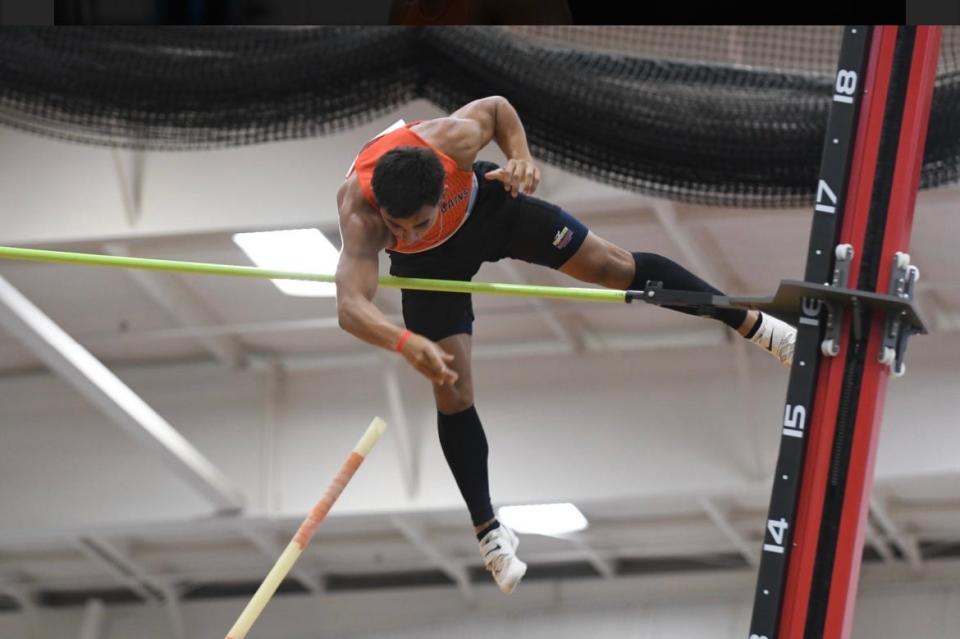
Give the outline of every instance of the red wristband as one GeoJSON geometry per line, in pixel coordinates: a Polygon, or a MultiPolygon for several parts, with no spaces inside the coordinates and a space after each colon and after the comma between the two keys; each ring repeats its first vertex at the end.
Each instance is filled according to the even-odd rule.
{"type": "Polygon", "coordinates": [[[403,331],[403,332],[399,338],[397,343],[394,348],[398,352],[402,352],[403,347],[408,340],[414,333],[408,329],[403,331]]]}

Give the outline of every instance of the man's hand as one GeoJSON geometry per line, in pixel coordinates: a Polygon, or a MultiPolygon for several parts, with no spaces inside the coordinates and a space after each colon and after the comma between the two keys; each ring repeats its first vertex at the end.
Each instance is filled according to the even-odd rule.
{"type": "Polygon", "coordinates": [[[459,375],[447,365],[454,360],[454,355],[446,352],[436,343],[418,334],[412,334],[403,346],[401,354],[415,369],[426,377],[433,383],[441,386],[455,383],[459,375]]]}
{"type": "Polygon", "coordinates": [[[512,196],[516,198],[520,191],[528,195],[534,193],[540,182],[540,170],[530,159],[510,159],[506,166],[489,172],[484,175],[485,179],[501,181],[504,185],[505,190],[510,191],[512,196]]]}

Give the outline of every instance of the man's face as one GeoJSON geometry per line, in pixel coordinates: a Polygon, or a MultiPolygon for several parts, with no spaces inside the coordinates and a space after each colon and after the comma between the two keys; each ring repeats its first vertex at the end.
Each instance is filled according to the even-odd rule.
{"type": "Polygon", "coordinates": [[[399,241],[410,244],[417,241],[431,228],[436,220],[439,210],[439,206],[425,206],[411,216],[404,218],[394,218],[387,212],[381,209],[381,216],[388,228],[399,241]]]}

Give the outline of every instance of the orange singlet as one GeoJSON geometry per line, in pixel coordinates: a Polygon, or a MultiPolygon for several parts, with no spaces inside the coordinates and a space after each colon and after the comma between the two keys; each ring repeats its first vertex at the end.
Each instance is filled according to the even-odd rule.
{"type": "Polygon", "coordinates": [[[361,189],[366,199],[374,208],[379,209],[372,187],[372,177],[375,166],[380,157],[392,149],[403,146],[423,147],[432,150],[440,161],[445,172],[444,187],[440,202],[440,211],[433,225],[417,241],[410,243],[402,242],[395,238],[388,250],[403,253],[419,253],[435,247],[446,241],[461,227],[468,217],[476,193],[477,181],[473,171],[461,170],[454,160],[413,132],[410,128],[418,122],[403,125],[401,121],[366,144],[356,158],[346,177],[356,172],[361,189]]]}

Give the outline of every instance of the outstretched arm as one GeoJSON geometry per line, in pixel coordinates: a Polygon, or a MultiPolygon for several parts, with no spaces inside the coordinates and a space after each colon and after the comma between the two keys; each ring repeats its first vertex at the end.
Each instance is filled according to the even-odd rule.
{"type": "Polygon", "coordinates": [[[372,301],[378,287],[379,265],[379,248],[371,237],[371,229],[367,229],[358,216],[347,215],[340,225],[343,243],[335,277],[337,293],[336,299],[339,323],[342,328],[367,343],[387,350],[395,346],[404,330],[390,322],[372,301]]]}
{"type": "MultiPolygon", "coordinates": [[[[389,232],[369,217],[343,209],[346,197],[341,200],[341,224],[342,248],[336,272],[337,304],[338,317],[341,328],[369,344],[389,350],[396,348],[405,332],[402,328],[390,322],[372,301],[378,287],[379,267],[379,252],[386,244],[389,232]]],[[[401,354],[415,369],[439,386],[457,381],[457,375],[448,365],[454,358],[438,345],[422,335],[412,334],[401,345],[401,354]]]]}

